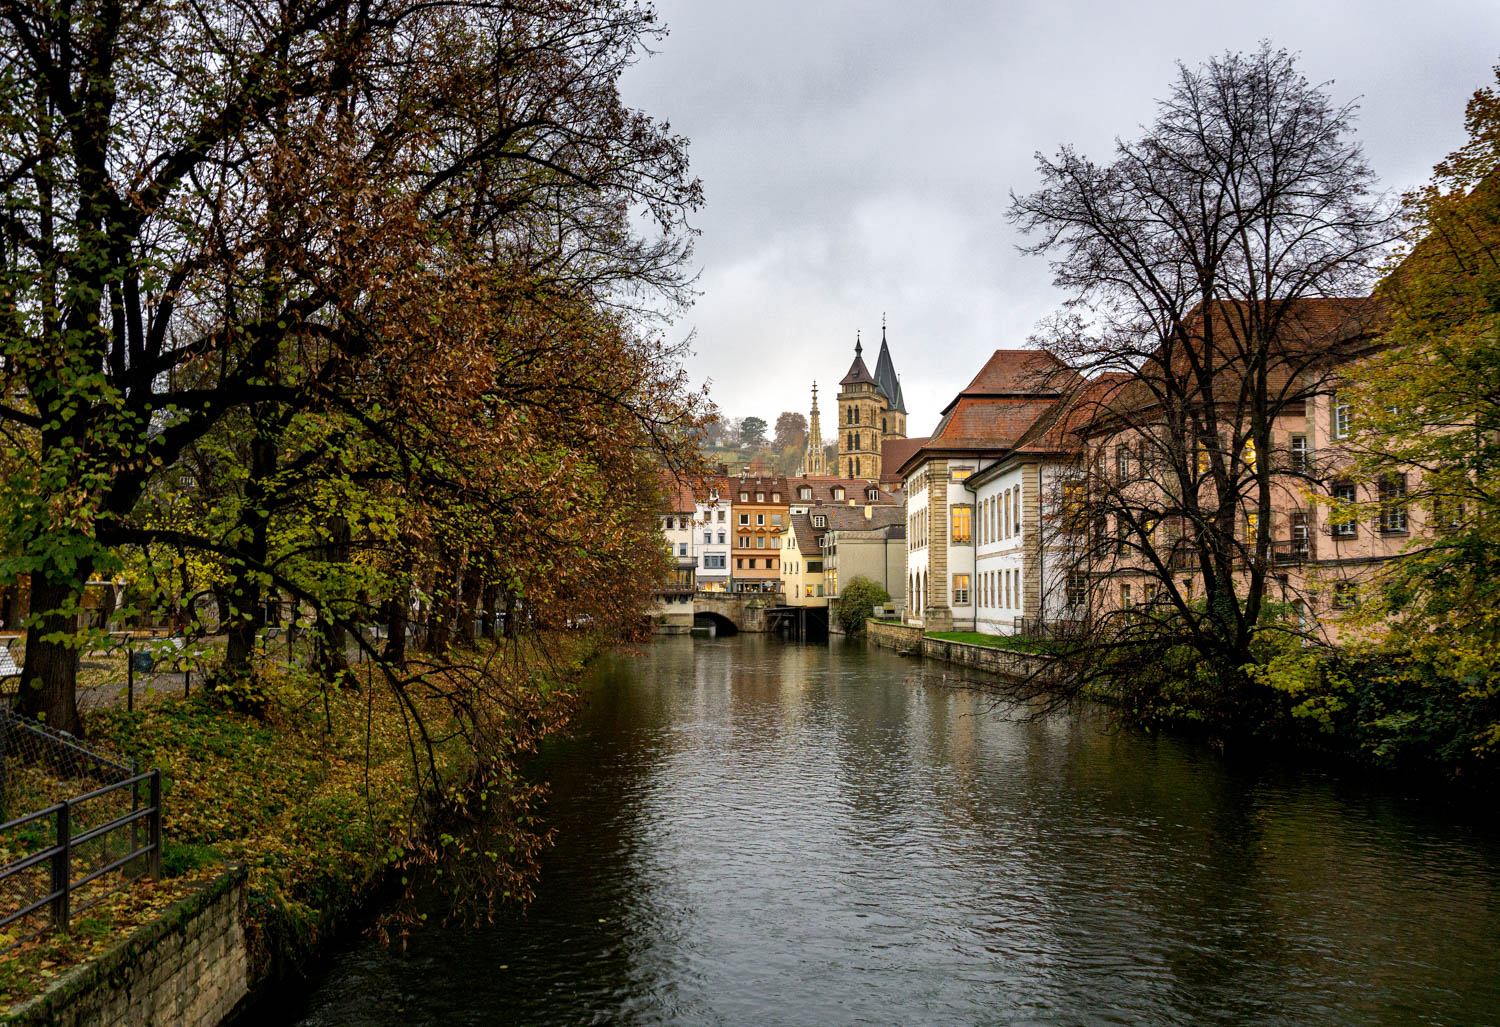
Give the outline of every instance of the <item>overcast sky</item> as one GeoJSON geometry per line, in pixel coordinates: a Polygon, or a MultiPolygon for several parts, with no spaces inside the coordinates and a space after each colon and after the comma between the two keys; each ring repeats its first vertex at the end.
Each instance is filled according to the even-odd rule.
{"type": "MultiPolygon", "coordinates": [[[[1177,59],[1193,65],[1223,50],[1253,50],[1261,38],[1301,54],[1300,69],[1313,82],[1330,80],[1334,100],[1360,102],[1359,134],[1375,172],[1395,190],[1425,181],[1433,164],[1463,141],[1464,103],[1500,61],[1500,2],[1489,0],[1210,3],[1196,2],[911,2],[907,0],[764,0],[748,4],[711,0],[657,0],[671,36],[623,82],[627,102],[664,119],[690,138],[694,170],[704,181],[708,203],[696,218],[701,296],[673,331],[697,333],[689,370],[728,415],[774,418],[783,409],[807,410],[812,380],[829,396],[850,364],[856,328],[877,348],[882,311],[907,401],[911,436],[929,434],[941,409],[995,348],[1023,346],[1039,319],[1060,305],[1042,258],[1017,254],[1018,235],[1004,219],[1008,192],[1035,188],[1035,151],[1053,152],[1064,141],[1106,159],[1115,136],[1134,136],[1167,90],[1177,59]]],[[[826,402],[823,434],[834,431],[826,402]]]]}

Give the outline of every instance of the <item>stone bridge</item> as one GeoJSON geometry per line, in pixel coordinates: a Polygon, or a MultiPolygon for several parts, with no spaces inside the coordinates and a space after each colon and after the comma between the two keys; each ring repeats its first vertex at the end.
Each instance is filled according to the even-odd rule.
{"type": "Polygon", "coordinates": [[[771,627],[765,610],[783,604],[783,597],[777,594],[729,593],[697,591],[693,600],[694,626],[714,626],[718,634],[725,635],[741,631],[756,633],[768,631],[771,627]]]}

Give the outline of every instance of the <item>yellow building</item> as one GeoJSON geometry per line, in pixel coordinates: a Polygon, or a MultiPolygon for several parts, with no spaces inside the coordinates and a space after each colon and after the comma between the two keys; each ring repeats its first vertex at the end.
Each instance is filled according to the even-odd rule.
{"type": "Polygon", "coordinates": [[[809,514],[792,514],[782,536],[781,549],[781,582],[786,604],[793,606],[825,607],[827,603],[825,592],[822,534],[813,524],[809,514]]]}

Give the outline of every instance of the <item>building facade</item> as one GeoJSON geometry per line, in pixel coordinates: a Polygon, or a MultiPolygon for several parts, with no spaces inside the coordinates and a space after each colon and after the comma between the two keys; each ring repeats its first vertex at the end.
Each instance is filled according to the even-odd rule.
{"type": "Polygon", "coordinates": [[[790,517],[789,491],[785,478],[774,476],[742,476],[727,479],[733,511],[734,546],[732,556],[731,591],[777,594],[781,588],[781,554],[782,536],[790,517]]]}
{"type": "Polygon", "coordinates": [[[826,607],[823,551],[820,545],[821,533],[816,530],[809,514],[792,512],[783,536],[781,559],[782,592],[787,605],[817,607],[826,607]]]}
{"type": "Polygon", "coordinates": [[[901,469],[907,500],[904,622],[933,630],[964,630],[1002,633],[1035,630],[1045,621],[1071,616],[1060,586],[1066,562],[1045,526],[1057,483],[1077,461],[1077,444],[1065,431],[1075,377],[1049,355],[1031,350],[997,350],[970,384],[949,403],[934,434],[908,457],[901,469]]]}
{"type": "Polygon", "coordinates": [[[732,554],[734,544],[732,490],[724,488],[724,478],[711,478],[694,491],[695,505],[694,530],[697,560],[696,573],[696,588],[705,591],[729,591],[732,554]]]}

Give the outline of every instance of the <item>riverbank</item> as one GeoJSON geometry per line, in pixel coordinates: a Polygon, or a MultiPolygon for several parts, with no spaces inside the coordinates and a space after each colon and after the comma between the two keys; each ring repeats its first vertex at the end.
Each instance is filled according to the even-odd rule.
{"type": "MultiPolygon", "coordinates": [[[[1090,672],[1085,697],[1111,709],[1120,720],[1147,731],[1169,730],[1211,741],[1220,746],[1389,774],[1414,774],[1469,791],[1490,786],[1500,770],[1500,691],[1486,680],[1458,681],[1408,653],[1388,649],[1321,650],[1304,647],[1295,638],[1268,633],[1261,646],[1263,662],[1249,669],[1243,695],[1225,713],[1225,696],[1194,653],[1184,648],[1155,663],[1130,662],[1128,653],[1112,652],[1122,669],[1115,673],[1090,672]]],[[[1045,641],[959,632],[928,632],[896,621],[868,620],[866,638],[875,645],[984,671],[1001,680],[1046,686],[1055,669],[1045,641]]]]}
{"type": "MultiPolygon", "coordinates": [[[[523,752],[545,734],[562,729],[571,711],[571,686],[602,642],[591,634],[561,633],[487,653],[475,651],[468,662],[505,680],[506,696],[497,685],[493,710],[467,710],[457,719],[440,683],[397,691],[362,667],[356,685],[333,688],[296,669],[267,668],[264,712],[257,716],[216,707],[203,695],[168,699],[134,711],[96,710],[85,723],[92,738],[163,772],[165,882],[128,889],[75,922],[71,935],[50,934],[9,954],[0,971],[0,1003],[10,1006],[54,984],[73,964],[89,960],[230,863],[244,865],[250,992],[298,974],[323,945],[363,910],[395,872],[407,873],[441,854],[428,833],[433,806],[423,798],[435,789],[457,795],[476,772],[471,717],[483,722],[502,748],[523,752]],[[498,700],[522,698],[511,710],[498,700]]],[[[487,797],[490,808],[508,822],[527,812],[501,809],[505,803],[530,804],[531,790],[519,784],[512,795],[487,797]]],[[[527,866],[505,866],[507,880],[524,876],[527,866]]]]}

